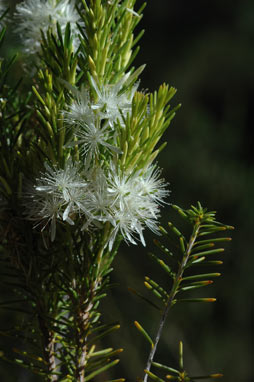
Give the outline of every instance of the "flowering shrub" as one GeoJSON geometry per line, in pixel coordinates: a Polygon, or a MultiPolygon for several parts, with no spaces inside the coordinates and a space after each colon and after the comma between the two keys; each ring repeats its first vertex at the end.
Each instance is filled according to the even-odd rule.
{"type": "MultiPolygon", "coordinates": [[[[168,184],[161,176],[161,171],[155,160],[165,145],[159,141],[170,124],[179,105],[172,109],[169,103],[177,90],[163,83],[157,91],[149,94],[139,90],[139,77],[145,67],[133,68],[133,61],[139,49],[137,44],[143,33],[134,38],[133,30],[141,19],[143,7],[134,11],[135,0],[79,0],[26,0],[17,5],[14,17],[17,24],[16,32],[21,35],[26,59],[32,60],[37,68],[33,80],[32,94],[24,95],[19,85],[12,89],[6,80],[12,62],[3,61],[1,67],[1,144],[0,175],[2,255],[3,269],[9,269],[8,276],[14,293],[22,298],[4,302],[3,306],[13,303],[17,310],[24,304],[23,312],[27,315],[26,325],[32,330],[26,341],[35,345],[35,350],[27,351],[17,350],[21,357],[15,361],[41,376],[46,381],[89,381],[119,362],[114,358],[122,349],[95,349],[95,342],[111,331],[118,328],[117,324],[102,325],[99,303],[108,287],[112,263],[122,239],[129,244],[145,243],[144,231],[147,227],[156,234],[169,235],[159,224],[160,210],[169,195],[168,184]]],[[[151,366],[157,366],[153,359],[168,310],[177,300],[176,295],[181,292],[210,284],[211,280],[201,281],[199,279],[217,277],[218,272],[184,277],[185,270],[200,262],[206,263],[206,256],[222,252],[221,248],[211,249],[217,242],[229,240],[223,237],[201,241],[201,237],[230,228],[215,221],[214,213],[209,213],[199,205],[188,210],[173,207],[192,225],[193,230],[190,239],[186,239],[173,224],[169,226],[176,238],[181,255],[176,270],[154,254],[155,260],[168,274],[172,281],[169,291],[148,277],[145,284],[163,303],[162,316],[155,342],[137,321],[136,326],[152,346],[145,372],[144,382],[148,377],[158,381],[164,381],[150,371],[151,366]]],[[[164,366],[158,367],[177,374],[171,378],[181,381],[190,380],[181,363],[180,371],[164,366]]],[[[20,325],[12,330],[12,335],[24,338],[24,326],[20,325]]],[[[161,250],[171,255],[171,250],[155,241],[161,250]]],[[[4,360],[12,359],[12,355],[3,355],[4,360]]],[[[210,298],[203,298],[198,301],[214,301],[210,298]]],[[[6,31],[3,27],[1,35],[2,41],[6,31]]],[[[219,265],[217,260],[212,264],[219,265]]]]}

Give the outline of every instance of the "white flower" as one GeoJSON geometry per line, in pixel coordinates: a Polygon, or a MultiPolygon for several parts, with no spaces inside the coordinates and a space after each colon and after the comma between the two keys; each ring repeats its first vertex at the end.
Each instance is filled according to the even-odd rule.
{"type": "Polygon", "coordinates": [[[70,127],[74,126],[79,125],[77,126],[89,125],[90,123],[94,123],[95,119],[95,114],[91,107],[91,104],[89,92],[85,87],[81,87],[80,91],[74,87],[67,83],[65,83],[66,87],[73,93],[74,98],[69,106],[68,110],[63,112],[65,121],[70,127]]]}
{"type": "Polygon", "coordinates": [[[108,185],[109,183],[108,192],[113,196],[114,200],[114,204],[118,205],[120,209],[128,208],[128,197],[134,192],[136,196],[135,180],[133,183],[133,180],[130,175],[124,174],[122,174],[112,163],[111,166],[108,176],[108,185]]]}
{"type": "Polygon", "coordinates": [[[66,86],[70,89],[74,96],[74,99],[69,107],[69,110],[63,112],[65,122],[73,128],[73,132],[75,139],[67,144],[68,148],[79,144],[81,153],[86,157],[86,165],[89,167],[91,161],[99,156],[100,150],[103,146],[109,150],[119,153],[121,152],[114,144],[114,134],[107,123],[102,124],[100,117],[92,108],[89,93],[86,88],[81,88],[80,91],[66,83],[66,86]]]}
{"type": "Polygon", "coordinates": [[[52,168],[45,163],[46,171],[37,181],[37,185],[35,186],[35,190],[41,193],[50,194],[54,195],[59,201],[65,209],[64,208],[63,215],[63,220],[67,220],[69,224],[74,224],[69,215],[74,214],[82,210],[82,201],[84,197],[86,186],[87,188],[87,183],[80,177],[77,166],[74,165],[68,161],[64,169],[52,168]]]}
{"type": "Polygon", "coordinates": [[[103,86],[102,85],[100,89],[93,78],[91,78],[92,84],[97,96],[96,102],[92,105],[92,109],[98,110],[100,115],[102,119],[107,119],[110,126],[113,127],[114,122],[118,120],[123,123],[122,115],[125,116],[131,111],[132,101],[133,97],[138,85],[133,86],[132,91],[123,91],[124,86],[130,75],[128,72],[119,82],[113,85],[109,84],[103,86]]]}
{"type": "Polygon", "coordinates": [[[118,234],[119,234],[120,232],[124,239],[127,243],[136,244],[135,238],[135,234],[137,234],[138,233],[143,244],[144,246],[145,244],[144,238],[142,233],[143,229],[142,225],[137,219],[133,221],[133,216],[130,214],[126,213],[126,211],[116,211],[112,224],[114,228],[109,239],[109,250],[112,250],[113,245],[118,234]]]}
{"type": "Polygon", "coordinates": [[[137,236],[144,246],[145,244],[143,233],[145,225],[154,232],[158,234],[157,221],[159,217],[159,202],[161,205],[164,197],[169,193],[165,190],[166,185],[163,180],[159,179],[160,171],[149,168],[143,176],[138,172],[131,174],[125,174],[116,169],[112,164],[108,176],[108,191],[112,196],[112,203],[110,211],[110,216],[109,220],[114,228],[108,245],[112,248],[113,243],[118,232],[121,233],[126,242],[134,243],[137,236]]]}
{"type": "Polygon", "coordinates": [[[55,167],[51,168],[49,165],[45,164],[46,171],[38,178],[36,180],[36,184],[32,187],[28,193],[25,216],[30,220],[36,221],[38,225],[45,221],[42,231],[50,221],[51,223],[50,229],[51,235],[52,242],[55,238],[56,224],[57,219],[65,221],[72,225],[74,224],[73,217],[77,214],[84,213],[84,208],[83,201],[86,194],[87,183],[80,176],[78,167],[68,161],[64,169],[59,169],[55,167]]]}
{"type": "Polygon", "coordinates": [[[16,30],[23,38],[23,44],[27,53],[34,53],[40,50],[41,30],[46,33],[49,27],[52,27],[55,32],[56,30],[56,25],[58,21],[63,33],[68,22],[70,23],[72,32],[74,35],[74,46],[78,47],[78,31],[76,23],[81,20],[75,8],[75,0],[25,0],[16,6],[15,16],[19,23],[16,30]]]}
{"type": "Polygon", "coordinates": [[[61,202],[58,197],[51,194],[42,194],[34,192],[33,188],[28,194],[24,204],[25,208],[25,215],[26,219],[36,222],[35,227],[42,226],[41,231],[45,229],[47,225],[50,225],[49,229],[50,233],[51,241],[55,241],[56,229],[56,220],[62,218],[61,206],[62,208],[61,202]]]}
{"type": "Polygon", "coordinates": [[[106,177],[104,171],[99,167],[94,170],[91,170],[88,176],[89,189],[86,195],[84,202],[84,208],[87,212],[86,221],[82,229],[87,229],[90,225],[94,225],[98,227],[103,223],[110,220],[110,208],[112,204],[112,197],[108,190],[108,185],[106,177]]]}
{"type": "Polygon", "coordinates": [[[122,151],[112,144],[108,143],[108,141],[112,141],[111,134],[112,136],[112,131],[109,130],[108,125],[104,125],[104,127],[100,127],[100,120],[94,122],[96,123],[85,124],[76,129],[74,135],[77,139],[67,144],[68,147],[73,147],[71,146],[79,145],[81,154],[86,157],[86,166],[89,167],[92,160],[98,159],[101,147],[103,147],[111,151],[119,153],[122,151]]]}
{"type": "Polygon", "coordinates": [[[158,203],[159,204],[165,203],[164,200],[169,194],[169,190],[165,189],[168,185],[168,183],[165,183],[164,179],[160,178],[161,173],[160,169],[154,166],[149,166],[147,170],[142,174],[138,173],[136,177],[137,188],[138,188],[141,195],[148,195],[150,199],[158,203]]]}

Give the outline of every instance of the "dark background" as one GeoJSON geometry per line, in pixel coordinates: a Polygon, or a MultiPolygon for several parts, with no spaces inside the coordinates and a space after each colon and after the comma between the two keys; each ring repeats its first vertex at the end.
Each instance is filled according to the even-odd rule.
{"type": "MultiPolygon", "coordinates": [[[[176,306],[172,311],[156,359],[175,367],[179,339],[184,341],[186,367],[191,375],[223,372],[225,382],[254,382],[253,357],[253,333],[252,329],[253,315],[253,236],[254,162],[253,149],[254,49],[254,0],[149,0],[139,27],[147,30],[141,41],[141,50],[135,65],[148,64],[142,76],[141,89],[155,90],[163,81],[179,89],[171,104],[183,104],[163,139],[169,144],[159,157],[159,165],[164,169],[163,175],[170,183],[171,195],[169,201],[187,208],[198,201],[212,210],[218,210],[218,220],[235,226],[232,243],[227,246],[221,278],[212,286],[204,290],[204,295],[217,297],[218,301],[214,304],[176,306]]],[[[107,344],[125,348],[121,365],[115,368],[115,377],[125,376],[128,381],[134,381],[137,375],[141,376],[148,353],[148,348],[132,324],[135,319],[142,322],[149,332],[155,331],[158,321],[157,313],[126,291],[128,286],[143,290],[143,279],[146,274],[157,275],[153,265],[146,252],[152,249],[151,234],[146,232],[147,248],[122,245],[114,264],[113,281],[119,283],[118,288],[114,288],[103,304],[106,319],[121,322],[120,337],[116,335],[106,340],[107,344]]],[[[38,379],[0,363],[0,379],[7,382],[32,382],[38,379]]],[[[163,210],[162,220],[164,224],[174,216],[168,205],[163,210]]],[[[17,38],[9,40],[8,53],[19,48],[17,38]]],[[[1,326],[12,318],[3,312],[1,326]]],[[[1,341],[0,350],[4,347],[1,341]]]]}

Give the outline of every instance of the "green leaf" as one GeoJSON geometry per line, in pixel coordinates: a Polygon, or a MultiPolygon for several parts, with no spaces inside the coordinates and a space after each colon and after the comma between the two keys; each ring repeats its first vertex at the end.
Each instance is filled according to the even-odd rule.
{"type": "Polygon", "coordinates": [[[190,298],[188,299],[177,299],[177,302],[207,302],[205,303],[210,302],[215,302],[216,300],[216,298],[190,298]]]}
{"type": "Polygon", "coordinates": [[[154,344],[151,338],[144,328],[136,321],[134,321],[134,324],[136,327],[142,334],[145,338],[150,344],[153,349],[154,345],[154,344]]]}
{"type": "Polygon", "coordinates": [[[164,380],[160,378],[150,371],[146,370],[144,370],[147,375],[153,380],[157,382],[165,382],[164,380]]]}
{"type": "Polygon", "coordinates": [[[205,261],[202,263],[197,263],[194,265],[203,265],[207,266],[216,265],[216,266],[218,265],[222,265],[223,263],[223,261],[217,260],[213,260],[209,261],[205,261]]]}
{"type": "Polygon", "coordinates": [[[174,223],[168,222],[168,226],[173,233],[180,238],[184,237],[183,236],[183,234],[172,224],[174,223]]]}
{"type": "Polygon", "coordinates": [[[223,374],[219,373],[215,373],[217,374],[212,374],[204,376],[197,376],[191,377],[191,380],[200,379],[213,379],[222,378],[223,376],[223,374]]]}
{"type": "Polygon", "coordinates": [[[205,280],[207,281],[202,281],[194,283],[191,284],[187,286],[181,287],[180,288],[181,291],[185,291],[198,288],[206,286],[211,284],[214,282],[211,280],[205,280]]]}
{"type": "Polygon", "coordinates": [[[146,276],[145,278],[146,282],[148,282],[150,284],[151,288],[155,288],[164,299],[168,299],[169,295],[168,294],[160,285],[150,278],[146,276]]]}
{"type": "Polygon", "coordinates": [[[199,245],[197,246],[196,244],[197,242],[194,244],[192,252],[193,253],[206,249],[214,247],[215,244],[209,240],[208,239],[208,243],[207,244],[199,245]]]}
{"type": "MultiPolygon", "coordinates": [[[[156,246],[163,252],[167,255],[169,255],[171,258],[173,255],[173,253],[165,246],[161,243],[160,242],[159,240],[155,239],[153,240],[155,241],[153,241],[156,246]]],[[[167,231],[166,232],[167,234],[167,231]]]]}
{"type": "Polygon", "coordinates": [[[88,354],[89,358],[103,355],[107,355],[114,350],[112,349],[114,348],[108,348],[95,352],[92,350],[96,347],[94,346],[91,347],[92,351],[91,352],[90,350],[88,354]]]}
{"type": "Polygon", "coordinates": [[[198,279],[209,278],[217,277],[221,276],[221,273],[206,273],[208,274],[203,274],[195,275],[184,277],[183,276],[182,281],[186,281],[198,279]]]}
{"type": "Polygon", "coordinates": [[[166,371],[174,373],[179,375],[180,372],[179,371],[175,369],[162,364],[156,362],[152,362],[152,364],[153,366],[166,371]]]}
{"type": "Polygon", "coordinates": [[[120,327],[119,323],[118,325],[115,325],[110,328],[109,329],[104,331],[104,332],[100,334],[95,337],[94,337],[90,340],[89,340],[87,344],[95,343],[97,341],[101,339],[111,332],[120,328],[120,327]]]}
{"type": "Polygon", "coordinates": [[[86,382],[88,381],[97,375],[103,372],[104,371],[105,371],[119,363],[119,359],[117,359],[113,361],[102,367],[91,373],[87,376],[85,377],[84,381],[86,382]]]}
{"type": "Polygon", "coordinates": [[[160,259],[155,255],[152,253],[150,252],[148,253],[150,257],[158,263],[161,267],[170,277],[170,278],[174,279],[175,278],[175,274],[171,269],[164,261],[160,259]]]}
{"type": "Polygon", "coordinates": [[[223,248],[219,248],[217,249],[210,250],[208,251],[198,252],[190,256],[190,258],[196,258],[201,256],[205,256],[212,255],[224,252],[226,250],[223,248]]]}
{"type": "Polygon", "coordinates": [[[224,237],[220,238],[213,238],[206,240],[200,240],[196,241],[196,244],[195,242],[194,247],[201,245],[209,244],[213,243],[222,242],[227,242],[232,240],[232,238],[228,237],[224,237]]]}
{"type": "Polygon", "coordinates": [[[152,291],[153,294],[160,299],[165,303],[166,302],[165,298],[163,298],[161,294],[154,288],[149,283],[145,281],[144,284],[146,287],[147,288],[152,291]]]}

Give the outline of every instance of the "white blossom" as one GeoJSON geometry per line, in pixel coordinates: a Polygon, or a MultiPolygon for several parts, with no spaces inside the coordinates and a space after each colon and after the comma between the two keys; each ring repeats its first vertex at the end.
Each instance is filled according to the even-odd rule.
{"type": "Polygon", "coordinates": [[[87,89],[83,87],[80,91],[68,84],[66,84],[73,94],[74,98],[67,111],[63,112],[65,122],[72,128],[74,139],[67,143],[68,148],[79,144],[81,154],[86,157],[86,164],[88,167],[93,159],[98,158],[100,151],[103,147],[110,151],[120,153],[121,151],[114,145],[115,135],[107,122],[102,123],[100,116],[92,107],[89,93],[87,89]]]}
{"type": "Polygon", "coordinates": [[[97,165],[90,167],[85,173],[80,171],[80,166],[73,164],[70,159],[63,168],[51,167],[45,164],[45,172],[38,177],[35,184],[32,188],[26,214],[27,218],[36,222],[36,226],[42,224],[42,231],[49,223],[50,227],[51,239],[55,239],[56,221],[61,220],[73,225],[78,214],[83,222],[82,229],[86,230],[92,227],[101,228],[107,221],[112,225],[112,231],[108,243],[110,251],[119,233],[127,243],[135,244],[139,240],[145,245],[144,233],[145,226],[158,234],[157,222],[160,215],[159,205],[164,203],[164,199],[168,194],[164,180],[159,178],[160,170],[150,166],[143,174],[139,171],[130,174],[120,170],[115,163],[111,162],[104,168],[97,165]]]}
{"type": "Polygon", "coordinates": [[[110,220],[114,228],[109,244],[111,248],[118,232],[122,234],[126,242],[135,243],[135,238],[138,237],[144,246],[145,244],[143,233],[145,225],[154,232],[158,233],[157,222],[160,215],[158,202],[162,203],[164,198],[167,194],[165,189],[166,185],[163,181],[158,178],[159,174],[159,170],[157,171],[149,168],[143,176],[138,172],[131,174],[121,174],[112,164],[108,179],[109,186],[108,190],[112,197],[112,203],[110,220]]]}
{"type": "Polygon", "coordinates": [[[164,199],[170,194],[167,188],[168,184],[164,179],[160,178],[161,170],[155,166],[149,166],[143,174],[139,172],[136,178],[137,186],[141,195],[148,195],[149,198],[159,204],[165,203],[164,199]]]}
{"type": "Polygon", "coordinates": [[[83,154],[86,158],[86,164],[88,168],[91,162],[91,161],[97,158],[98,159],[101,147],[103,147],[111,151],[120,153],[122,151],[107,141],[113,140],[111,139],[112,131],[109,130],[108,125],[100,126],[100,121],[95,121],[95,123],[85,124],[79,127],[75,130],[74,135],[77,139],[71,142],[66,146],[71,147],[75,145],[79,145],[81,154],[83,154]]]}
{"type": "Polygon", "coordinates": [[[111,165],[111,167],[110,171],[108,175],[108,183],[109,185],[108,190],[114,198],[114,204],[118,205],[120,210],[121,209],[128,208],[128,201],[129,197],[132,193],[136,191],[135,188],[135,182],[133,182],[133,180],[130,175],[126,174],[119,173],[118,169],[113,165],[111,165]]]}
{"type": "Polygon", "coordinates": [[[51,194],[58,198],[60,202],[64,208],[63,215],[63,220],[67,221],[71,224],[73,224],[70,215],[80,211],[82,208],[82,203],[84,192],[87,186],[87,184],[81,177],[78,171],[78,167],[73,164],[69,161],[66,165],[64,169],[52,168],[45,163],[46,171],[41,177],[37,179],[37,184],[35,187],[36,191],[44,193],[51,194]]]}
{"type": "Polygon", "coordinates": [[[131,110],[132,102],[133,97],[138,85],[133,86],[130,91],[123,91],[126,82],[130,74],[128,72],[120,81],[115,84],[107,84],[100,87],[98,86],[93,78],[91,78],[92,84],[97,96],[96,102],[91,106],[93,110],[98,110],[99,114],[102,119],[107,119],[110,126],[113,127],[114,121],[115,123],[118,119],[120,123],[123,123],[123,119],[122,116],[126,116],[131,110]]]}
{"type": "Polygon", "coordinates": [[[45,229],[48,224],[49,228],[51,241],[55,241],[56,231],[56,223],[57,219],[62,219],[62,214],[61,209],[62,205],[60,200],[52,194],[43,193],[36,193],[34,189],[30,189],[32,190],[28,193],[25,199],[25,215],[26,219],[36,222],[34,227],[41,226],[41,232],[45,229]]]}
{"type": "Polygon", "coordinates": [[[64,169],[59,169],[45,164],[46,171],[37,179],[35,185],[30,190],[28,194],[28,203],[26,209],[26,215],[28,219],[39,222],[38,223],[45,221],[43,228],[51,221],[51,239],[54,240],[55,236],[55,227],[57,219],[65,221],[72,225],[74,224],[73,217],[76,214],[84,213],[84,209],[83,200],[86,193],[87,184],[80,175],[78,167],[68,161],[64,169]]]}
{"type": "Polygon", "coordinates": [[[137,244],[135,240],[136,240],[135,236],[138,232],[141,242],[142,240],[143,245],[145,245],[144,237],[142,232],[143,230],[142,224],[137,220],[133,220],[133,216],[130,214],[126,213],[126,211],[116,211],[114,217],[112,224],[114,228],[111,234],[108,245],[109,245],[109,250],[111,250],[115,241],[117,235],[120,233],[124,239],[127,243],[136,244],[137,244]]]}
{"type": "Polygon", "coordinates": [[[84,208],[87,212],[86,221],[83,226],[83,229],[87,229],[89,226],[93,225],[98,227],[103,223],[110,220],[110,210],[112,202],[112,197],[108,190],[108,185],[106,176],[103,170],[99,166],[98,168],[91,170],[88,176],[89,189],[86,195],[84,202],[84,208]]]}
{"type": "Polygon", "coordinates": [[[89,92],[85,87],[81,87],[80,91],[74,87],[67,83],[65,83],[66,87],[71,91],[73,95],[73,99],[71,103],[68,108],[68,110],[63,112],[65,122],[70,126],[80,126],[89,125],[90,123],[94,123],[95,119],[95,114],[91,107],[91,102],[89,92]]]}
{"type": "Polygon", "coordinates": [[[75,8],[75,0],[25,0],[16,6],[15,16],[19,24],[16,29],[17,33],[22,35],[24,48],[27,53],[34,53],[40,50],[41,34],[42,30],[45,34],[50,26],[56,32],[56,25],[58,21],[63,33],[64,33],[66,25],[69,22],[71,26],[71,30],[74,35],[74,46],[78,47],[78,29],[76,23],[81,20],[75,8]]]}

